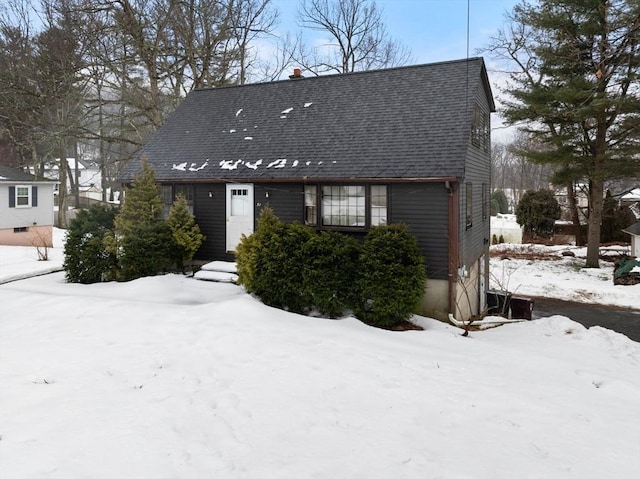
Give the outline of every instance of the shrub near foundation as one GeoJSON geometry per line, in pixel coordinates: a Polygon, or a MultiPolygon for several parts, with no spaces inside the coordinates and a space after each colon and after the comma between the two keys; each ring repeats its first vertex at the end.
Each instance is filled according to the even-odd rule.
{"type": "Polygon", "coordinates": [[[392,327],[411,317],[418,303],[423,296],[426,279],[424,261],[415,236],[410,234],[406,225],[385,225],[372,228],[365,238],[359,264],[357,287],[359,298],[354,311],[357,317],[368,324],[385,328],[392,327]]]}
{"type": "Polygon", "coordinates": [[[330,317],[336,317],[352,307],[355,301],[355,285],[357,277],[357,265],[361,246],[359,242],[350,236],[334,232],[323,232],[312,237],[304,246],[303,254],[305,258],[304,279],[304,289],[310,297],[315,308],[323,315],[330,317]]]}
{"type": "Polygon", "coordinates": [[[64,250],[65,257],[63,265],[67,282],[88,284],[111,280],[116,277],[118,266],[117,256],[108,246],[107,238],[113,236],[114,220],[118,212],[116,208],[98,205],[93,205],[88,209],[80,210],[76,218],[71,221],[67,234],[64,250]]]}
{"type": "Polygon", "coordinates": [[[256,231],[250,237],[243,237],[237,249],[236,258],[239,276],[238,282],[246,286],[247,291],[255,294],[267,305],[295,312],[306,312],[312,308],[311,299],[304,289],[302,280],[305,260],[303,249],[304,245],[315,233],[308,227],[298,224],[286,224],[276,217],[271,208],[264,208],[260,215],[256,231]]]}

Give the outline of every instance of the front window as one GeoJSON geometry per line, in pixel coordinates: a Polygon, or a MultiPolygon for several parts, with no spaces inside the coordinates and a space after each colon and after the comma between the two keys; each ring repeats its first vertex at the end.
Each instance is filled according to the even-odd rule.
{"type": "Polygon", "coordinates": [[[336,228],[351,228],[364,229],[368,226],[387,224],[387,185],[306,185],[304,192],[305,224],[312,226],[317,226],[319,217],[321,227],[336,228]]]}
{"type": "Polygon", "coordinates": [[[15,193],[15,203],[16,207],[31,207],[31,188],[28,186],[16,186],[15,193]]]}
{"type": "Polygon", "coordinates": [[[371,185],[371,225],[375,226],[387,224],[387,189],[386,185],[371,185]]]}
{"type": "Polygon", "coordinates": [[[322,222],[323,226],[340,226],[361,227],[365,226],[365,186],[322,186],[322,222]]]}
{"type": "Polygon", "coordinates": [[[305,197],[305,207],[304,212],[305,224],[311,226],[317,226],[317,185],[305,185],[304,195],[305,197]]]}

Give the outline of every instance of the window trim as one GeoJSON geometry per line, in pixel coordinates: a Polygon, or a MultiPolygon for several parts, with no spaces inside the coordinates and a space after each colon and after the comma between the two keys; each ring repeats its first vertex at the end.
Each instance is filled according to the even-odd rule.
{"type": "Polygon", "coordinates": [[[386,190],[386,223],[379,224],[389,224],[390,210],[389,211],[390,198],[389,185],[385,183],[374,183],[376,184],[353,182],[355,183],[330,183],[310,183],[304,185],[303,206],[304,224],[319,230],[330,231],[357,232],[367,231],[375,225],[372,225],[372,198],[371,194],[372,186],[384,186],[386,190]],[[325,225],[323,222],[324,214],[323,205],[323,187],[364,187],[365,212],[363,225],[356,226],[346,225],[325,225]],[[313,190],[315,194],[315,205],[311,205],[307,203],[307,191],[313,190]],[[314,222],[312,223],[308,220],[307,211],[308,208],[315,208],[314,222]]]}
{"type": "Polygon", "coordinates": [[[465,227],[468,231],[473,225],[473,182],[468,182],[465,186],[465,227]]]}
{"type": "Polygon", "coordinates": [[[476,104],[474,110],[471,129],[471,143],[476,147],[483,150],[484,152],[488,152],[491,143],[490,136],[490,118],[488,113],[483,110],[480,106],[476,104]]]}
{"type": "Polygon", "coordinates": [[[488,218],[488,214],[489,204],[488,184],[486,183],[482,183],[482,219],[485,220],[488,218]]]}
{"type": "Polygon", "coordinates": [[[30,185],[15,185],[15,208],[32,208],[32,189],[30,185]],[[25,195],[19,195],[19,189],[27,189],[27,194],[26,196],[27,200],[27,204],[19,204],[19,198],[25,198],[25,195]]]}

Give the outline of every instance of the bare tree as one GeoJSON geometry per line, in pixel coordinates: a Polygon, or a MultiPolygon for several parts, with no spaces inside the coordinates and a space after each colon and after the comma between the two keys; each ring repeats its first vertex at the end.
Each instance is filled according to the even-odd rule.
{"type": "Polygon", "coordinates": [[[239,84],[246,84],[248,73],[257,61],[256,51],[252,51],[252,44],[259,36],[271,34],[278,21],[278,13],[271,8],[271,0],[232,0],[230,12],[230,26],[233,31],[233,36],[236,46],[232,51],[237,51],[237,57],[239,84]]]}
{"type": "Polygon", "coordinates": [[[403,65],[410,60],[410,51],[404,46],[390,37],[382,20],[382,13],[373,0],[304,0],[299,12],[299,17],[302,27],[329,34],[329,43],[321,50],[300,48],[298,55],[300,63],[307,69],[317,74],[328,72],[346,73],[350,72],[403,65]]]}

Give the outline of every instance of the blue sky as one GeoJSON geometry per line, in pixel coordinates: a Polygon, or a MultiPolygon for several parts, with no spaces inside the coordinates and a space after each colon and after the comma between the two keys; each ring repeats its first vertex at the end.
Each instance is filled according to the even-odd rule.
{"type": "MultiPolygon", "coordinates": [[[[465,58],[467,54],[467,13],[469,9],[469,31],[470,35],[469,50],[470,56],[475,56],[478,48],[485,46],[488,38],[504,25],[504,11],[509,11],[517,4],[519,0],[469,0],[469,7],[466,0],[376,0],[377,6],[383,10],[383,19],[389,33],[394,38],[410,48],[413,56],[413,63],[425,63],[465,58]]],[[[299,30],[297,23],[297,9],[303,0],[272,0],[274,5],[280,12],[280,31],[294,33],[299,30]]]]}
{"type": "MultiPolygon", "coordinates": [[[[505,12],[511,11],[521,0],[468,0],[429,0],[376,0],[377,6],[383,10],[383,19],[390,36],[404,44],[411,50],[412,58],[411,64],[417,64],[460,59],[467,57],[467,12],[469,12],[469,56],[479,56],[477,50],[487,45],[489,38],[505,25],[505,12]]],[[[280,24],[278,30],[283,34],[288,32],[294,35],[301,30],[297,23],[297,12],[302,0],[272,0],[274,7],[280,11],[280,24]]],[[[498,113],[492,115],[492,136],[494,141],[511,142],[515,128],[505,128],[498,113]]],[[[493,71],[491,59],[485,57],[490,81],[498,108],[500,107],[499,86],[505,82],[504,76],[493,71]]],[[[307,41],[315,34],[307,32],[305,37],[307,41]]]]}

